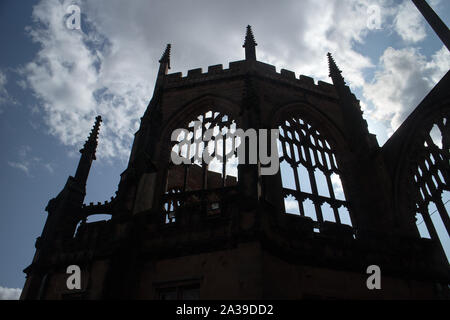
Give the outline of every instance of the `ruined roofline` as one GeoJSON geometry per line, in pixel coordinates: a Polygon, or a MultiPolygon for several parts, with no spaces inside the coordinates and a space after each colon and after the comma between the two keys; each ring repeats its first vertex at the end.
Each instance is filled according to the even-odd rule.
{"type": "MultiPolygon", "coordinates": [[[[203,72],[202,68],[190,69],[184,77],[181,72],[167,74],[167,68],[165,74],[161,74],[161,68],[157,78],[165,88],[172,88],[214,80],[223,79],[236,76],[242,76],[250,74],[260,77],[296,86],[303,89],[316,92],[327,95],[333,98],[337,98],[337,92],[334,85],[320,80],[316,85],[313,78],[301,74],[297,79],[294,72],[289,70],[281,69],[278,73],[275,66],[256,60],[256,52],[255,48],[257,45],[251,26],[247,24],[245,38],[243,46],[245,49],[245,60],[234,61],[229,63],[229,68],[224,70],[222,64],[209,66],[207,72],[203,72]]],[[[171,45],[168,44],[159,62],[170,64],[170,55],[171,45]]]]}
{"type": "Polygon", "coordinates": [[[336,99],[337,95],[333,84],[319,80],[316,85],[313,78],[301,74],[296,79],[295,72],[288,70],[282,69],[278,73],[275,66],[258,61],[256,61],[250,66],[246,60],[240,60],[238,61],[229,62],[229,69],[223,69],[223,65],[220,64],[209,66],[207,72],[203,72],[202,68],[189,69],[184,77],[181,72],[172,73],[165,76],[165,88],[171,88],[213,80],[224,79],[232,76],[243,75],[247,74],[250,70],[255,72],[255,75],[295,85],[308,90],[318,91],[319,92],[330,96],[336,99]]]}

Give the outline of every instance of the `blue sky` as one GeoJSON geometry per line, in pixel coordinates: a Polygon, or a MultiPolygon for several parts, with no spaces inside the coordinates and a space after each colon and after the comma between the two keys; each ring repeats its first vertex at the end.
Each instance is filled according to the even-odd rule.
{"type": "MultiPolygon", "coordinates": [[[[34,253],[34,241],[41,233],[46,216],[44,209],[48,201],[60,191],[69,175],[75,172],[80,149],[98,113],[104,118],[99,140],[98,159],[94,164],[88,181],[86,202],[108,200],[116,191],[120,173],[125,169],[133,135],[152,93],[159,59],[166,43],[172,43],[171,72],[186,72],[190,69],[222,63],[226,67],[230,61],[244,59],[242,46],[246,24],[251,24],[256,38],[258,60],[274,64],[278,71],[283,68],[321,80],[329,82],[326,53],[331,52],[355,94],[361,101],[371,132],[375,133],[381,145],[450,67],[450,54],[410,2],[401,0],[287,1],[280,2],[264,1],[257,5],[254,1],[135,1],[129,2],[116,0],[82,1],[43,0],[25,1],[3,0],[0,4],[0,36],[4,44],[0,53],[0,164],[0,198],[2,204],[0,218],[0,288],[21,288],[26,280],[22,271],[30,263],[34,253]],[[65,25],[66,9],[71,3],[81,7],[81,30],[70,30],[65,25]],[[380,29],[367,28],[368,14],[367,8],[373,4],[380,8],[380,29]]],[[[450,24],[450,4],[445,0],[428,1],[446,24],[450,24]]]]}

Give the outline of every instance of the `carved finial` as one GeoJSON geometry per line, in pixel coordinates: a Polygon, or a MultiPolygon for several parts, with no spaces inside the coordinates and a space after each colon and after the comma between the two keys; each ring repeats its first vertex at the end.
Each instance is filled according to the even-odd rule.
{"type": "Polygon", "coordinates": [[[367,126],[367,122],[363,119],[359,102],[346,84],[339,69],[330,53],[328,53],[329,75],[331,77],[340,101],[339,103],[345,124],[345,133],[352,149],[360,152],[367,153],[370,148],[368,137],[369,134],[367,126]]]}
{"type": "Polygon", "coordinates": [[[247,28],[245,39],[243,46],[245,49],[245,54],[246,60],[256,60],[256,52],[255,47],[258,45],[255,41],[253,33],[250,25],[248,25],[247,28]]]}
{"type": "Polygon", "coordinates": [[[98,136],[99,132],[100,124],[102,120],[101,116],[97,116],[95,123],[88,138],[80,152],[82,154],[80,158],[75,176],[75,180],[82,186],[85,186],[89,173],[92,161],[96,159],[95,155],[98,142],[97,141],[98,136]]]}
{"type": "Polygon", "coordinates": [[[253,33],[250,25],[248,25],[247,28],[245,40],[243,46],[244,48],[248,46],[257,46],[257,42],[256,44],[253,33]]]}
{"type": "Polygon", "coordinates": [[[96,120],[92,130],[88,138],[80,152],[81,153],[89,152],[93,154],[93,159],[95,159],[95,154],[98,143],[98,140],[97,142],[99,132],[100,124],[102,121],[102,119],[100,115],[96,117],[96,120]]]}
{"type": "Polygon", "coordinates": [[[341,74],[342,72],[337,66],[330,52],[327,53],[328,58],[329,68],[329,75],[332,79],[334,84],[344,84],[345,86],[345,82],[344,79],[341,74]]]}
{"type": "Polygon", "coordinates": [[[170,69],[170,60],[171,44],[167,44],[166,48],[164,52],[159,61],[161,63],[167,63],[168,69],[170,69]]]}

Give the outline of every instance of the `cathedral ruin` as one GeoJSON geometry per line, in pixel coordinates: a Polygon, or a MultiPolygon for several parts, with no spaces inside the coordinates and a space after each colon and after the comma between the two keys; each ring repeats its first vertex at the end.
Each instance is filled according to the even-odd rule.
{"type": "MultiPolygon", "coordinates": [[[[256,43],[252,30],[248,25],[244,43],[245,59],[229,63],[228,69],[219,65],[189,70],[187,74],[169,73],[171,45],[167,46],[160,60],[153,96],[143,116],[133,144],[128,165],[122,174],[115,197],[104,203],[84,204],[88,175],[95,156],[101,120],[99,116],[83,148],[75,175],[69,177],[63,189],[46,207],[48,215],[42,234],[36,241],[36,252],[32,262],[25,270],[28,277],[20,299],[392,299],[449,298],[448,286],[450,278],[449,265],[431,217],[433,213],[440,216],[448,234],[450,222],[442,197],[449,190],[450,174],[450,73],[446,74],[383,146],[379,146],[374,135],[370,133],[358,100],[350,90],[332,56],[328,54],[329,74],[333,83],[322,82],[281,68],[279,73],[274,66],[257,60],[256,43]],[[275,175],[261,175],[262,163],[237,163],[236,155],[227,161],[206,164],[200,161],[190,164],[174,165],[170,160],[171,151],[190,155],[208,146],[195,144],[195,137],[210,127],[225,134],[237,129],[279,129],[277,146],[280,168],[275,175]],[[176,128],[186,128],[193,143],[186,151],[175,147],[170,135],[176,128]],[[70,290],[66,285],[69,265],[80,266],[82,287],[70,290]],[[367,268],[374,265],[381,269],[381,289],[369,290],[367,268]],[[98,214],[110,214],[111,220],[88,223],[86,218],[98,214]],[[416,224],[417,219],[424,221],[429,237],[421,237],[416,224]],[[200,121],[199,133],[192,125],[192,121],[200,121]],[[437,212],[429,212],[432,203],[437,212]]],[[[235,142],[223,139],[222,154],[235,142]]]]}

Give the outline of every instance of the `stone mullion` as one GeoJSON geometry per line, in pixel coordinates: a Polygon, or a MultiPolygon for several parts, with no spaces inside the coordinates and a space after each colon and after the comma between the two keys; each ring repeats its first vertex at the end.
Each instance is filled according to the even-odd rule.
{"type": "MultiPolygon", "coordinates": [[[[202,172],[202,190],[206,190],[207,188],[207,174],[208,166],[205,162],[201,153],[200,153],[202,172]]],[[[202,122],[201,130],[201,134],[200,136],[201,140],[202,140],[204,132],[205,126],[206,125],[202,122]]],[[[200,144],[202,143],[198,143],[196,150],[197,154],[196,152],[197,156],[200,149],[200,144]]],[[[205,117],[206,116],[203,116],[203,120],[205,117]]]]}
{"type": "MultiPolygon", "coordinates": [[[[307,170],[309,175],[311,186],[312,191],[315,196],[318,196],[318,190],[316,182],[314,173],[314,169],[312,165],[310,150],[309,145],[307,150],[305,150],[305,155],[307,159],[308,166],[307,170]]],[[[323,223],[323,216],[322,212],[321,207],[317,202],[318,201],[313,201],[316,210],[316,214],[317,218],[320,223],[323,223]]],[[[309,141],[310,136],[308,131],[307,130],[306,140],[309,141]]],[[[307,146],[308,144],[309,143],[304,144],[307,146]]]]}
{"type": "MultiPolygon", "coordinates": [[[[307,123],[302,123],[294,121],[287,121],[279,127],[285,132],[280,137],[281,146],[284,158],[289,164],[294,172],[294,176],[297,198],[302,200],[306,197],[310,198],[314,205],[316,213],[317,221],[321,224],[324,220],[321,205],[325,202],[329,203],[332,208],[336,223],[342,224],[339,213],[338,208],[342,205],[346,206],[346,201],[337,200],[331,179],[331,174],[334,172],[338,173],[337,164],[331,148],[327,146],[327,142],[321,137],[319,132],[311,126],[309,128],[307,123]],[[310,182],[311,193],[302,192],[300,182],[301,177],[298,172],[298,164],[295,157],[295,151],[298,151],[300,162],[307,169],[310,182]],[[329,196],[319,196],[318,187],[315,175],[315,169],[321,170],[325,175],[329,192],[329,196]],[[297,141],[295,133],[297,133],[300,141],[297,141]],[[288,158],[288,149],[291,156],[288,158]],[[314,154],[310,154],[312,150],[314,154]]],[[[301,215],[304,215],[304,210],[303,201],[298,203],[301,215]]]]}
{"type": "Polygon", "coordinates": [[[332,206],[336,222],[337,223],[341,224],[341,222],[338,210],[335,202],[336,198],[334,192],[330,175],[330,171],[329,171],[325,173],[326,178],[330,196],[334,203],[332,203],[332,206]]]}
{"type": "Polygon", "coordinates": [[[441,132],[443,140],[442,138],[442,140],[444,149],[448,149],[450,137],[450,127],[448,118],[446,124],[443,123],[443,119],[440,119],[440,120],[437,124],[441,132]]]}
{"type": "Polygon", "coordinates": [[[446,184],[450,179],[450,175],[448,161],[446,165],[445,160],[444,158],[444,161],[441,157],[441,151],[445,155],[446,153],[444,149],[444,151],[438,148],[432,141],[431,137],[427,134],[425,141],[426,141],[428,145],[430,150],[429,151],[433,156],[435,159],[436,163],[439,163],[439,168],[442,169],[441,171],[443,174],[446,184]]]}
{"type": "Polygon", "coordinates": [[[442,201],[441,195],[438,195],[433,201],[436,205],[437,209],[444,224],[446,228],[447,232],[447,233],[450,237],[450,219],[448,215],[447,211],[442,201]]]}
{"type": "MultiPolygon", "coordinates": [[[[313,138],[315,142],[316,146],[315,147],[315,154],[317,158],[316,160],[319,160],[319,156],[322,159],[321,166],[323,166],[323,172],[325,175],[329,192],[330,198],[332,199],[332,203],[330,203],[331,207],[332,207],[336,223],[341,224],[341,222],[336,202],[336,198],[333,187],[331,179],[331,167],[329,168],[326,160],[325,157],[323,148],[319,146],[319,139],[322,138],[314,134],[313,138]]],[[[320,163],[320,161],[317,162],[320,163]]],[[[322,144],[323,146],[323,141],[322,144]]]]}
{"type": "Polygon", "coordinates": [[[313,136],[313,137],[315,144],[315,151],[317,159],[317,163],[315,164],[319,163],[320,166],[322,166],[322,171],[326,171],[328,169],[325,165],[324,159],[323,158],[322,151],[319,145],[318,141],[319,137],[316,135],[313,136]],[[322,161],[319,160],[321,159],[322,161]]]}
{"type": "MultiPolygon", "coordinates": [[[[286,140],[288,140],[290,151],[291,157],[291,162],[290,164],[292,169],[294,173],[294,178],[296,186],[296,191],[301,191],[301,190],[298,173],[297,169],[299,167],[296,165],[294,148],[293,144],[294,144],[295,133],[290,127],[286,127],[291,134],[293,138],[289,138],[285,129],[285,134],[286,140]]],[[[303,205],[303,201],[299,201],[299,199],[297,199],[298,204],[300,212],[300,213],[303,217],[305,214],[303,205]]]]}
{"type": "MultiPolygon", "coordinates": [[[[226,132],[225,135],[219,125],[219,129],[222,134],[223,139],[222,140],[222,145],[223,143],[222,150],[223,154],[222,155],[222,177],[222,186],[225,187],[226,181],[226,165],[227,161],[226,156],[226,132]]],[[[229,130],[225,130],[227,131],[229,130]]]]}
{"type": "Polygon", "coordinates": [[[211,128],[212,128],[217,125],[219,125],[219,122],[223,122],[222,123],[224,122],[222,121],[221,120],[223,116],[220,112],[216,117],[211,118],[209,121],[209,123],[211,123],[210,129],[211,128]]]}
{"type": "MultiPolygon", "coordinates": [[[[191,147],[192,149],[193,147],[195,152],[195,130],[192,137],[187,145],[186,152],[186,158],[190,160],[191,147]]],[[[194,152],[194,156],[195,158],[195,154],[194,152]]]]}
{"type": "Polygon", "coordinates": [[[310,137],[309,141],[311,150],[313,150],[313,154],[316,166],[319,170],[322,165],[319,159],[319,153],[317,140],[314,138],[316,137],[315,133],[314,133],[310,135],[310,137]],[[312,142],[313,139],[315,142],[315,146],[312,142]]]}
{"type": "Polygon", "coordinates": [[[422,207],[422,208],[419,209],[421,214],[423,218],[428,231],[431,237],[431,239],[435,240],[441,247],[442,248],[437,232],[432,221],[430,217],[427,209],[422,207]]]}
{"type": "Polygon", "coordinates": [[[425,165],[424,162],[423,158],[422,160],[418,162],[418,167],[421,169],[422,173],[422,177],[418,176],[418,183],[421,188],[422,188],[426,202],[428,202],[432,196],[431,192],[431,188],[428,193],[426,186],[429,186],[429,175],[428,170],[425,165]]]}
{"type": "MultiPolygon", "coordinates": [[[[299,183],[300,178],[298,174],[298,164],[296,163],[295,169],[293,166],[292,168],[294,172],[294,179],[296,180],[297,190],[301,192],[302,191],[301,188],[300,181],[299,183]]],[[[305,213],[303,203],[303,199],[302,201],[298,201],[299,205],[300,213],[302,216],[305,216],[305,213]]],[[[294,146],[297,150],[300,158],[301,152],[299,149],[300,146],[296,143],[292,143],[290,144],[291,146],[294,144],[294,146]]]]}
{"type": "Polygon", "coordinates": [[[430,170],[426,172],[426,174],[424,177],[429,188],[431,193],[431,198],[436,198],[434,197],[440,196],[441,192],[440,193],[439,185],[436,187],[433,181],[434,173],[432,169],[434,169],[434,166],[430,166],[430,170]]]}
{"type": "MultiPolygon", "coordinates": [[[[285,136],[281,141],[282,148],[284,157],[284,159],[291,167],[294,172],[294,177],[296,188],[296,190],[300,190],[300,184],[299,186],[298,176],[295,175],[296,171],[293,163],[292,157],[288,158],[287,155],[286,143],[291,144],[291,141],[288,141],[287,133],[285,136]]],[[[285,134],[286,132],[286,130],[284,128],[285,134]]]]}
{"type": "Polygon", "coordinates": [[[446,228],[448,234],[450,235],[450,220],[444,205],[443,205],[440,191],[439,191],[438,187],[435,186],[432,180],[432,176],[430,172],[426,172],[426,175],[424,175],[424,183],[426,183],[431,193],[431,199],[435,204],[437,209],[446,228]]]}

